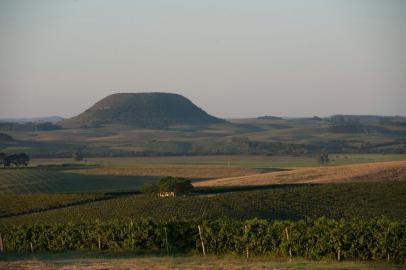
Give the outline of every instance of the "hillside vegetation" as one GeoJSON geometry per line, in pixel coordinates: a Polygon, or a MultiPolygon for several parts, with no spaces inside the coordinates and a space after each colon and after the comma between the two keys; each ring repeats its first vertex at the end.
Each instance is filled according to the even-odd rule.
{"type": "Polygon", "coordinates": [[[160,129],[176,124],[182,124],[197,125],[206,124],[225,123],[225,121],[210,115],[195,105],[189,100],[181,95],[168,93],[117,93],[104,98],[78,116],[62,121],[63,126],[83,126],[90,127],[105,124],[117,123],[126,124],[138,127],[144,127],[160,129]]]}

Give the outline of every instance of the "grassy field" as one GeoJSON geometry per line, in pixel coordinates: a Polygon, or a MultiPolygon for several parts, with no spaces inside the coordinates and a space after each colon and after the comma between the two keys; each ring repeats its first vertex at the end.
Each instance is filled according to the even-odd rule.
{"type": "MultiPolygon", "coordinates": [[[[271,156],[255,155],[212,155],[210,156],[177,156],[155,157],[117,157],[95,158],[86,158],[85,164],[99,164],[103,167],[155,167],[182,166],[180,167],[191,166],[203,166],[227,168],[285,168],[310,167],[319,166],[315,156],[281,156],[275,155],[271,156]]],[[[365,163],[373,162],[388,161],[406,160],[406,154],[330,154],[331,163],[328,165],[330,166],[365,163]]],[[[62,159],[33,159],[30,164],[34,166],[41,164],[56,164],[71,163],[73,159],[62,159]]]]}
{"type": "Polygon", "coordinates": [[[108,220],[122,218],[150,217],[154,219],[189,218],[216,218],[227,217],[237,219],[261,218],[270,219],[298,219],[306,217],[314,217],[325,216],[333,218],[371,218],[383,215],[396,219],[406,218],[406,206],[404,198],[406,197],[406,182],[394,182],[381,182],[310,185],[294,185],[259,187],[252,187],[220,189],[202,189],[194,196],[190,196],[170,198],[161,198],[154,196],[138,195],[126,196],[108,200],[95,202],[32,214],[0,219],[0,224],[7,226],[12,224],[37,223],[46,223],[93,220],[98,219],[108,220]]]}
{"type": "Polygon", "coordinates": [[[368,182],[375,181],[406,181],[406,161],[393,161],[391,162],[382,162],[329,167],[307,168],[301,168],[288,171],[266,173],[244,176],[215,179],[194,183],[195,186],[233,186],[282,184],[305,183],[327,183],[356,182],[360,182],[364,181],[368,182]]]}

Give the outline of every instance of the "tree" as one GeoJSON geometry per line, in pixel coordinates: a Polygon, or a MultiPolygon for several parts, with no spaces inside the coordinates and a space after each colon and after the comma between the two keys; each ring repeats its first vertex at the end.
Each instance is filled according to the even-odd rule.
{"type": "Polygon", "coordinates": [[[142,193],[149,194],[157,194],[161,192],[173,192],[176,194],[185,194],[189,192],[193,189],[193,187],[190,181],[186,179],[169,176],[160,179],[158,183],[144,183],[140,190],[142,193]]]}
{"type": "Polygon", "coordinates": [[[5,162],[7,155],[4,153],[0,153],[0,166],[5,166],[5,162]]]}
{"type": "Polygon", "coordinates": [[[28,155],[24,153],[19,153],[21,154],[14,154],[10,155],[0,154],[0,165],[1,163],[4,167],[8,167],[12,164],[13,164],[18,167],[19,166],[28,166],[30,159],[28,155]]]}
{"type": "Polygon", "coordinates": [[[74,152],[73,155],[74,160],[80,162],[78,161],[83,161],[83,157],[84,158],[82,154],[79,150],[78,150],[74,152]]]}
{"type": "Polygon", "coordinates": [[[30,160],[29,156],[28,155],[24,153],[19,153],[21,154],[16,155],[16,157],[18,165],[19,167],[19,165],[24,166],[28,166],[28,164],[30,160]]]}
{"type": "Polygon", "coordinates": [[[162,192],[175,192],[175,194],[185,194],[189,192],[193,189],[193,187],[190,181],[186,179],[169,176],[163,178],[159,180],[159,191],[162,192]]]}
{"type": "Polygon", "coordinates": [[[159,187],[157,183],[144,183],[140,190],[142,193],[147,194],[158,194],[159,192],[159,187]]]}
{"type": "Polygon", "coordinates": [[[326,149],[322,149],[324,150],[321,150],[317,156],[317,160],[320,165],[324,165],[329,163],[330,162],[329,157],[329,155],[326,149]]]}

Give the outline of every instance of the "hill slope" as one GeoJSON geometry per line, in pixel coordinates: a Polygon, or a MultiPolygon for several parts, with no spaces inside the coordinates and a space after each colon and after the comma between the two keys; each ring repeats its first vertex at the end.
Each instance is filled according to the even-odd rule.
{"type": "Polygon", "coordinates": [[[330,183],[353,182],[392,181],[406,181],[406,161],[394,161],[392,162],[383,162],[360,164],[329,167],[302,168],[289,171],[276,172],[252,175],[248,176],[234,177],[215,179],[194,183],[193,186],[233,186],[256,185],[288,184],[297,183],[330,183]]]}
{"type": "Polygon", "coordinates": [[[163,128],[171,125],[178,124],[196,125],[222,123],[226,121],[212,116],[211,116],[191,102],[191,101],[181,95],[169,93],[117,93],[104,98],[87,110],[79,115],[70,119],[63,121],[63,126],[91,126],[103,124],[117,123],[149,128],[163,128]]]}

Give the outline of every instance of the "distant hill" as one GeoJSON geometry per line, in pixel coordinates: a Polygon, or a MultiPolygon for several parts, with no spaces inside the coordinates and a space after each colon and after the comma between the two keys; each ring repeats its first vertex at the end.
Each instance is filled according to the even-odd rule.
{"type": "Polygon", "coordinates": [[[330,122],[337,125],[358,124],[367,125],[392,124],[399,124],[406,123],[406,117],[400,116],[389,116],[369,115],[334,115],[329,118],[330,122]]]}
{"type": "Polygon", "coordinates": [[[43,117],[23,118],[0,118],[0,122],[15,123],[25,124],[26,123],[56,123],[61,121],[65,118],[63,118],[59,116],[48,116],[47,117],[43,117]]]}
{"type": "Polygon", "coordinates": [[[108,96],[104,98],[88,109],[84,112],[75,117],[62,121],[63,127],[92,127],[100,125],[116,123],[130,125],[147,128],[164,128],[172,125],[179,124],[196,125],[222,123],[227,121],[209,115],[186,98],[178,94],[153,92],[155,93],[119,93],[108,96]]]}
{"type": "Polygon", "coordinates": [[[280,120],[284,119],[282,117],[274,116],[264,115],[266,116],[260,116],[256,118],[259,119],[269,119],[276,120],[280,120]]]}

